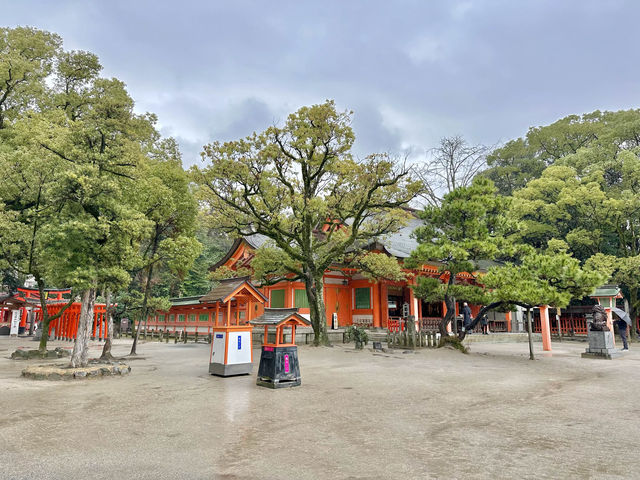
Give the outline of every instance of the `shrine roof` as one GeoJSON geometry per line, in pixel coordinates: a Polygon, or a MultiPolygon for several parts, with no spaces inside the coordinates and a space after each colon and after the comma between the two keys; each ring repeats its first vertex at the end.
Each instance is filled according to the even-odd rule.
{"type": "Polygon", "coordinates": [[[173,306],[199,305],[201,296],[191,296],[189,297],[182,297],[170,298],[170,301],[172,305],[173,306]]]}
{"type": "Polygon", "coordinates": [[[620,288],[616,285],[604,285],[595,289],[595,292],[589,297],[617,297],[622,294],[620,288]]]}
{"type": "Polygon", "coordinates": [[[251,283],[249,278],[247,275],[246,277],[242,277],[226,279],[219,281],[218,285],[215,287],[208,293],[199,299],[199,303],[209,303],[224,302],[228,301],[233,294],[243,286],[250,290],[255,296],[261,298],[266,302],[267,298],[251,283]]]}
{"type": "Polygon", "coordinates": [[[298,313],[298,308],[265,308],[264,314],[249,322],[252,325],[259,325],[276,326],[293,318],[300,324],[310,325],[310,321],[298,313]]]}

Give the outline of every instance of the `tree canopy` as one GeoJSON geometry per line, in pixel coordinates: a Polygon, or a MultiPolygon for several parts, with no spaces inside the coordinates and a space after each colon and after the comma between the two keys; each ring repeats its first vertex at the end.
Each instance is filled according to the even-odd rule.
{"type": "MultiPolygon", "coordinates": [[[[350,125],[351,112],[339,112],[331,100],[323,104],[302,108],[289,116],[283,127],[274,126],[241,140],[223,143],[217,142],[205,146],[203,157],[211,162],[207,167],[194,169],[194,177],[201,187],[201,197],[210,207],[209,220],[237,237],[258,233],[271,239],[263,250],[261,270],[268,276],[285,275],[290,279],[300,279],[305,283],[316,343],[327,343],[325,312],[322,289],[324,272],[333,265],[355,259],[365,254],[367,244],[384,234],[397,230],[409,216],[403,208],[423,189],[421,183],[412,179],[409,170],[384,154],[374,154],[360,160],[354,158],[350,151],[355,138],[350,125]]],[[[254,268],[261,262],[254,260],[254,268]]]]}

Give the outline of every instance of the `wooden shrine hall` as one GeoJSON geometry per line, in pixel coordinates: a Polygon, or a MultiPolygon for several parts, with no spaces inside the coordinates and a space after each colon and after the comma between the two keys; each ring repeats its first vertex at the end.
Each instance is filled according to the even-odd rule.
{"type": "Polygon", "coordinates": [[[249,277],[242,277],[222,280],[210,292],[203,296],[189,297],[171,299],[172,305],[169,311],[156,313],[148,317],[142,328],[148,331],[158,331],[171,332],[182,331],[188,334],[199,334],[204,335],[211,334],[214,327],[249,325],[249,321],[259,316],[263,313],[267,298],[250,282],[249,277]]]}

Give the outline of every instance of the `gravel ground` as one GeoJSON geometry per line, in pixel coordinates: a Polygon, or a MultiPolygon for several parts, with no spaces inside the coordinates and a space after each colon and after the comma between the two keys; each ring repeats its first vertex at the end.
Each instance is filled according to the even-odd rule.
{"type": "MultiPolygon", "coordinates": [[[[140,359],[130,360],[131,374],[125,377],[52,382],[21,379],[20,369],[37,361],[15,361],[7,358],[17,346],[35,348],[31,340],[0,337],[0,440],[2,447],[0,478],[5,479],[197,479],[293,479],[568,478],[640,478],[640,471],[633,461],[640,448],[640,413],[638,409],[640,350],[637,343],[621,358],[610,361],[579,358],[586,344],[576,342],[554,343],[553,355],[538,353],[538,360],[529,362],[527,343],[473,344],[469,356],[449,349],[423,350],[417,353],[354,351],[352,346],[337,345],[332,348],[299,347],[303,386],[276,391],[255,386],[255,375],[225,378],[207,375],[209,346],[205,344],[140,343],[140,359]]],[[[128,354],[130,340],[116,340],[113,354],[128,354]]],[[[62,342],[51,342],[51,346],[71,346],[62,342]]],[[[97,357],[101,345],[91,344],[97,357]]]]}

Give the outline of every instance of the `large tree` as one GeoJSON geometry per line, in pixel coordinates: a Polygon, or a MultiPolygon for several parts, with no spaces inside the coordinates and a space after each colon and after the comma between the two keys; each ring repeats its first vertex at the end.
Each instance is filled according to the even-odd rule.
{"type": "Polygon", "coordinates": [[[201,251],[201,246],[195,237],[195,226],[197,211],[197,206],[190,189],[188,177],[182,166],[180,153],[176,141],[169,139],[159,142],[151,151],[151,157],[135,185],[139,198],[137,207],[145,216],[151,224],[150,232],[144,239],[139,253],[141,268],[134,277],[134,282],[142,295],[140,307],[137,317],[138,323],[130,354],[135,356],[142,321],[146,319],[150,311],[149,304],[156,304],[160,301],[152,297],[154,273],[163,267],[173,276],[184,278],[194,261],[201,251]]]}
{"type": "Polygon", "coordinates": [[[350,125],[351,113],[337,111],[332,100],[322,104],[302,108],[290,115],[283,127],[273,126],[264,131],[241,140],[223,143],[215,142],[204,147],[204,158],[211,162],[208,166],[194,169],[194,177],[201,187],[202,199],[210,206],[209,217],[214,224],[240,237],[257,233],[267,236],[274,255],[290,280],[299,279],[305,284],[316,345],[328,343],[323,288],[323,274],[333,265],[354,257],[372,240],[400,228],[407,216],[403,208],[422,190],[422,185],[411,178],[409,169],[396,163],[386,155],[373,155],[361,160],[355,159],[351,153],[354,135],[350,125]]]}

